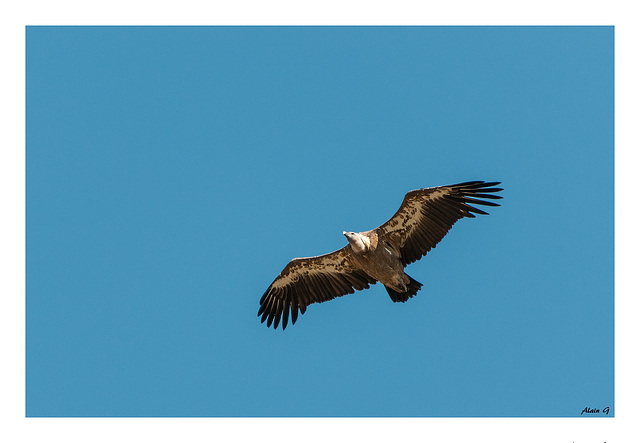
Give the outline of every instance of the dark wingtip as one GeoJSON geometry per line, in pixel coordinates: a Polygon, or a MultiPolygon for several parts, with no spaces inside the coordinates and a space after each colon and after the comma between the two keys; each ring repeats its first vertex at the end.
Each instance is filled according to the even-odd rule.
{"type": "Polygon", "coordinates": [[[498,181],[490,182],[475,180],[477,181],[470,181],[459,183],[451,186],[454,187],[465,187],[482,188],[486,188],[493,187],[497,185],[499,185],[503,182],[498,181]]]}
{"type": "Polygon", "coordinates": [[[285,302],[285,304],[282,317],[282,329],[284,330],[286,327],[288,323],[289,311],[289,307],[290,307],[288,302],[285,302]]]}
{"type": "Polygon", "coordinates": [[[502,196],[494,194],[504,189],[493,187],[502,183],[499,181],[490,182],[478,181],[471,181],[452,186],[456,188],[456,192],[448,197],[462,204],[466,210],[464,216],[474,218],[473,213],[484,215],[488,215],[488,213],[471,205],[480,205],[494,207],[501,205],[490,200],[502,199],[502,196]],[[483,198],[489,200],[482,200],[483,198]]]}
{"type": "Polygon", "coordinates": [[[486,182],[480,181],[468,181],[466,182],[458,183],[454,185],[451,186],[453,187],[476,187],[481,185],[485,183],[486,182]]]}

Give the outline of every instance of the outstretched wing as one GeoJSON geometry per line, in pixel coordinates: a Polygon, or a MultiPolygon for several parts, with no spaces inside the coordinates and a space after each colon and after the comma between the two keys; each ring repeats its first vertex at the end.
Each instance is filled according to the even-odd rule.
{"type": "Polygon", "coordinates": [[[293,325],[297,321],[298,311],[303,315],[308,305],[322,302],[360,290],[369,288],[369,284],[373,284],[377,282],[362,270],[354,267],[349,259],[348,246],[337,251],[320,256],[305,258],[297,258],[290,261],[261,297],[258,315],[262,317],[261,322],[267,321],[268,328],[272,323],[276,330],[282,317],[282,330],[286,328],[290,312],[293,325]]]}
{"type": "Polygon", "coordinates": [[[401,261],[405,266],[419,259],[432,249],[448,232],[455,222],[464,217],[475,217],[474,213],[487,215],[487,213],[471,205],[499,206],[499,204],[481,199],[499,199],[503,197],[493,194],[503,189],[494,187],[501,182],[472,181],[454,185],[420,189],[411,191],[406,194],[402,204],[392,218],[375,230],[378,235],[379,240],[386,241],[397,248],[401,255],[401,261]]]}

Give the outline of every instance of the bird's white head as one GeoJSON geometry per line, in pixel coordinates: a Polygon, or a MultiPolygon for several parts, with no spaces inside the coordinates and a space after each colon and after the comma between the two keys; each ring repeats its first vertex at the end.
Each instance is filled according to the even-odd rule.
{"type": "Polygon", "coordinates": [[[358,254],[362,254],[368,251],[368,247],[370,243],[367,238],[358,233],[353,232],[349,232],[343,231],[343,235],[346,237],[354,252],[358,254]]]}

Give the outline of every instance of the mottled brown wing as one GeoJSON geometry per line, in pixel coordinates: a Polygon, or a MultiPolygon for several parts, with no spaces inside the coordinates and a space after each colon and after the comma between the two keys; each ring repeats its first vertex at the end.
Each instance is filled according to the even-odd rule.
{"type": "Polygon", "coordinates": [[[297,258],[290,261],[261,297],[258,315],[263,323],[266,319],[268,328],[272,323],[276,330],[282,317],[282,330],[286,328],[290,313],[292,324],[295,324],[299,312],[303,315],[308,305],[327,301],[343,295],[367,288],[376,281],[363,271],[351,265],[348,246],[337,251],[320,256],[304,258],[297,258]]]}
{"type": "Polygon", "coordinates": [[[473,218],[475,214],[488,214],[471,205],[499,206],[499,204],[481,199],[499,199],[503,197],[493,194],[503,189],[494,187],[501,182],[472,181],[454,185],[420,189],[411,191],[406,194],[401,206],[391,219],[376,229],[379,240],[386,241],[399,249],[403,266],[418,260],[438,244],[448,232],[455,222],[465,217],[473,218]]]}

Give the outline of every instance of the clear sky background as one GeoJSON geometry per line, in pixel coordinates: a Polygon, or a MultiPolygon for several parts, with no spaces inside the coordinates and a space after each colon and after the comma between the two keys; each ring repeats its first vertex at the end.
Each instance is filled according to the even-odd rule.
{"type": "Polygon", "coordinates": [[[27,206],[26,403],[28,416],[578,416],[586,406],[613,409],[613,27],[521,28],[27,28],[27,206]],[[372,229],[390,218],[410,189],[456,183],[469,180],[503,181],[503,201],[486,216],[460,221],[434,250],[406,271],[425,286],[406,304],[393,304],[381,285],[312,307],[287,331],[269,329],[256,317],[259,297],[291,258],[331,252],[347,243],[341,232],[372,229]]]}

